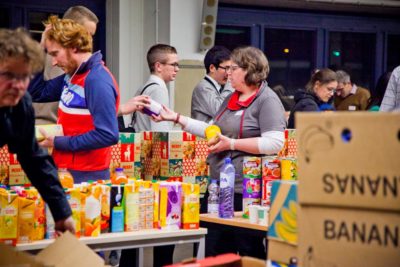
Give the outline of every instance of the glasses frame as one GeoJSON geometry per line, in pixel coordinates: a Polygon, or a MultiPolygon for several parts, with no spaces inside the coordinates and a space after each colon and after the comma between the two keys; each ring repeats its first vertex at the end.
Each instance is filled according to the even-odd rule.
{"type": "Polygon", "coordinates": [[[5,72],[0,72],[0,77],[4,77],[6,80],[11,81],[17,81],[26,82],[32,79],[33,77],[34,76],[30,74],[28,75],[18,75],[8,71],[3,71],[5,72]]]}
{"type": "Polygon", "coordinates": [[[175,68],[180,68],[180,67],[179,63],[162,63],[160,64],[167,65],[171,66],[175,68]]]}

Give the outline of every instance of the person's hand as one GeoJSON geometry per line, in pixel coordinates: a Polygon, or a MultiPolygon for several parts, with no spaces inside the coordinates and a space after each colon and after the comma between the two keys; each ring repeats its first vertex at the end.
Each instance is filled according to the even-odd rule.
{"type": "Polygon", "coordinates": [[[45,36],[48,30],[50,30],[52,28],[51,24],[48,24],[45,28],[42,34],[40,44],[44,49],[45,47],[45,41],[46,37],[45,36]]]}
{"type": "Polygon", "coordinates": [[[44,139],[38,143],[39,145],[40,146],[44,148],[50,148],[54,147],[54,136],[50,136],[43,128],[39,128],[40,133],[43,135],[44,139]]]}
{"type": "Polygon", "coordinates": [[[68,231],[75,235],[75,230],[76,232],[75,225],[74,221],[72,217],[73,216],[70,216],[64,219],[60,220],[59,220],[55,222],[55,228],[56,236],[60,236],[63,232],[68,231]]]}
{"type": "Polygon", "coordinates": [[[231,139],[219,133],[218,132],[218,137],[212,138],[208,143],[210,153],[216,153],[227,150],[230,150],[230,141],[231,139]]]}
{"type": "Polygon", "coordinates": [[[144,107],[149,107],[150,105],[150,97],[145,95],[138,95],[140,96],[136,96],[130,99],[124,104],[120,105],[120,113],[123,115],[129,114],[134,112],[137,111],[142,111],[144,107]]]}
{"type": "Polygon", "coordinates": [[[175,121],[177,117],[177,115],[179,114],[163,105],[163,108],[158,116],[156,115],[152,115],[152,117],[153,121],[157,122],[166,121],[175,121]]]}

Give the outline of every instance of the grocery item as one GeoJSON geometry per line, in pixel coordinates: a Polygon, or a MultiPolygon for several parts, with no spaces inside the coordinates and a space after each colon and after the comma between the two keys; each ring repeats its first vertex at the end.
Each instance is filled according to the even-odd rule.
{"type": "Polygon", "coordinates": [[[221,132],[221,129],[216,125],[211,125],[207,127],[205,131],[205,135],[208,142],[209,141],[214,138],[218,138],[218,134],[222,133],[221,132]]]}
{"type": "Polygon", "coordinates": [[[235,173],[235,169],[232,163],[230,158],[225,158],[224,164],[221,168],[220,175],[220,183],[219,204],[220,202],[219,209],[219,217],[224,218],[234,218],[234,193],[235,173]]]}
{"type": "Polygon", "coordinates": [[[124,184],[128,183],[128,179],[126,175],[124,173],[124,169],[119,167],[115,169],[115,173],[111,176],[111,180],[112,184],[124,184]]]}
{"type": "Polygon", "coordinates": [[[200,210],[200,188],[198,184],[194,184],[182,183],[183,199],[182,221],[183,229],[198,229],[200,220],[199,216],[200,210]]]}
{"type": "Polygon", "coordinates": [[[218,214],[219,204],[219,187],[217,183],[217,180],[213,179],[212,179],[210,184],[208,188],[209,196],[208,195],[207,209],[207,213],[212,214],[218,214]]]}
{"type": "Polygon", "coordinates": [[[65,188],[73,188],[74,186],[74,181],[73,177],[69,171],[65,168],[59,168],[58,171],[58,175],[60,182],[64,189],[65,188]]]}

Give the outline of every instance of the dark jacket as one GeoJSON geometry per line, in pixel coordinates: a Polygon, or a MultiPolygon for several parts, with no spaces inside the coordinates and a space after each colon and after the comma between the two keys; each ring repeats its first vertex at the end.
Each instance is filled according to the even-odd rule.
{"type": "Polygon", "coordinates": [[[320,110],[319,105],[324,104],[315,94],[302,90],[298,90],[300,91],[297,91],[294,97],[295,104],[291,110],[288,122],[288,127],[286,128],[292,129],[296,128],[295,127],[295,123],[294,118],[296,112],[301,111],[299,112],[306,111],[318,111],[320,110]]]}
{"type": "Polygon", "coordinates": [[[57,171],[52,157],[48,155],[46,151],[39,147],[35,138],[34,123],[34,113],[30,96],[27,92],[26,94],[15,107],[10,107],[0,108],[0,148],[7,144],[10,153],[17,153],[17,158],[32,184],[37,188],[40,194],[48,205],[51,211],[55,221],[69,217],[72,213],[62,187],[58,179],[57,171]]]}

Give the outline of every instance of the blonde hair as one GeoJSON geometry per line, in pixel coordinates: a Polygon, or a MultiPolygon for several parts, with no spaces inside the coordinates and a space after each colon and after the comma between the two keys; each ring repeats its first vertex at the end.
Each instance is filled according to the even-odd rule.
{"type": "Polygon", "coordinates": [[[6,60],[10,58],[21,58],[30,66],[32,74],[41,71],[43,67],[44,57],[44,52],[37,41],[33,40],[26,31],[24,28],[19,28],[15,30],[5,29],[0,29],[0,62],[4,62],[6,60]]]}
{"type": "Polygon", "coordinates": [[[56,16],[50,16],[48,20],[43,24],[47,25],[51,25],[51,27],[46,33],[46,39],[53,41],[59,44],[65,48],[75,48],[79,52],[92,52],[93,48],[93,41],[92,37],[85,27],[78,23],[70,19],[60,19],[56,16]]]}
{"type": "Polygon", "coordinates": [[[91,21],[95,23],[96,24],[99,22],[98,17],[89,9],[84,6],[72,6],[74,7],[70,7],[65,13],[64,12],[63,19],[71,19],[81,24],[84,24],[85,20],[91,21]]]}

